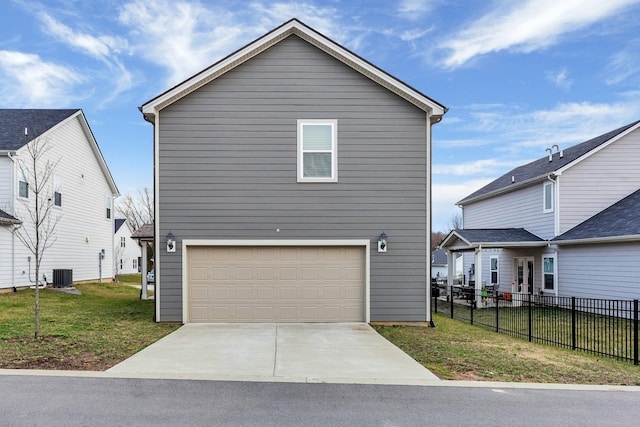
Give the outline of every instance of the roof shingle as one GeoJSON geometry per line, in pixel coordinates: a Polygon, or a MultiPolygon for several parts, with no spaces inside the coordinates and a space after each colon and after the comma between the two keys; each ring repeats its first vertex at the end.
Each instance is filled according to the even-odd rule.
{"type": "Polygon", "coordinates": [[[516,183],[520,183],[550,174],[572,162],[632,127],[640,123],[639,120],[579,144],[575,145],[563,150],[563,156],[561,159],[559,153],[554,153],[551,162],[547,156],[516,168],[510,171],[473,193],[456,203],[463,205],[468,202],[479,197],[504,189],[516,183]]]}
{"type": "Polygon", "coordinates": [[[553,239],[553,241],[561,241],[600,238],[606,238],[628,236],[640,236],[640,189],[590,218],[559,236],[553,239]]]}
{"type": "Polygon", "coordinates": [[[22,147],[27,142],[41,135],[65,119],[76,113],[80,109],[0,109],[0,150],[14,151],[22,147]],[[28,128],[28,135],[25,139],[25,128],[28,128]]]}

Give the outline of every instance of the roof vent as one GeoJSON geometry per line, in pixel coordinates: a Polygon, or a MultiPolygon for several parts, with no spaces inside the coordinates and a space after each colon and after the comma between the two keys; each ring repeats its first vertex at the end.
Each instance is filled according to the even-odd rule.
{"type": "Polygon", "coordinates": [[[562,158],[563,158],[563,150],[561,150],[557,144],[555,144],[552,146],[552,150],[554,147],[557,151],[555,152],[559,153],[559,157],[562,158]]]}
{"type": "Polygon", "coordinates": [[[548,148],[544,150],[548,152],[548,159],[550,163],[552,160],[552,148],[548,148]]]}
{"type": "Polygon", "coordinates": [[[516,176],[512,175],[511,180],[512,183],[516,182],[515,181],[515,177],[516,176]]]}

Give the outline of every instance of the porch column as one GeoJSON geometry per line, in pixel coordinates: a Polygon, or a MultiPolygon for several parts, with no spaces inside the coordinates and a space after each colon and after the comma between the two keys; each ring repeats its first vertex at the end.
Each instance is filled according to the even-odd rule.
{"type": "Polygon", "coordinates": [[[481,244],[476,252],[475,282],[475,293],[476,307],[481,309],[482,305],[482,281],[483,277],[482,272],[482,247],[481,244]]]}
{"type": "Polygon", "coordinates": [[[453,279],[455,275],[455,271],[456,267],[455,262],[455,255],[456,253],[452,251],[447,251],[448,263],[447,286],[447,292],[451,292],[451,291],[453,284],[453,279]]]}
{"type": "Polygon", "coordinates": [[[141,290],[140,299],[144,300],[148,300],[147,289],[147,248],[148,244],[146,241],[142,241],[142,271],[141,290]]]}

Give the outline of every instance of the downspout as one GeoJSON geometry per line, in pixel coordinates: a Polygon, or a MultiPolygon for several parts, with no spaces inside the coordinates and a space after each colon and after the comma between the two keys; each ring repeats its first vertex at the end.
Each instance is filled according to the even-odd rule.
{"type": "MultiPolygon", "coordinates": [[[[11,248],[12,246],[11,257],[11,278],[14,290],[17,290],[16,284],[15,269],[16,271],[15,258],[15,234],[18,228],[13,227],[12,231],[11,248]]],[[[10,200],[11,206],[10,206],[13,216],[15,213],[14,207],[15,197],[15,166],[16,160],[11,154],[11,152],[7,152],[8,158],[12,161],[13,165],[11,172],[12,173],[11,180],[12,185],[11,186],[10,200]]]]}
{"type": "Polygon", "coordinates": [[[558,191],[558,183],[557,179],[552,178],[553,174],[549,174],[546,179],[553,184],[553,201],[554,209],[553,213],[554,219],[554,228],[553,232],[555,237],[559,235],[559,207],[558,200],[559,202],[558,191]]]}
{"type": "Polygon", "coordinates": [[[432,183],[432,149],[431,138],[432,128],[431,115],[428,111],[426,119],[426,166],[426,233],[425,237],[426,247],[426,267],[425,271],[426,287],[426,319],[430,327],[435,327],[431,314],[432,307],[431,300],[432,296],[431,281],[431,242],[432,220],[431,210],[432,208],[432,191],[431,187],[432,183]]]}

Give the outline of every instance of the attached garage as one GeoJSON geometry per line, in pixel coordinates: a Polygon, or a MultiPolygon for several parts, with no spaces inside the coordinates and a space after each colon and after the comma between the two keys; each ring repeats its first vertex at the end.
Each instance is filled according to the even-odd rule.
{"type": "Polygon", "coordinates": [[[368,243],[334,242],[330,245],[316,242],[291,242],[287,245],[263,242],[259,245],[232,241],[225,244],[211,244],[185,241],[183,256],[186,263],[183,282],[185,295],[183,315],[185,323],[231,322],[368,322],[368,243]]]}

